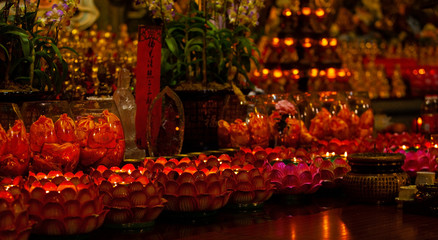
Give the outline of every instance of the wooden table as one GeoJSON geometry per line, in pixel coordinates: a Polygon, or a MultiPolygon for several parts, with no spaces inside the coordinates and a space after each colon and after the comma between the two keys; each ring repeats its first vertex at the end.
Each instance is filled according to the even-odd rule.
{"type": "MultiPolygon", "coordinates": [[[[89,234],[75,237],[82,239],[127,239],[131,240],[140,239],[165,240],[170,239],[195,240],[248,240],[327,239],[368,239],[372,240],[379,239],[438,239],[438,217],[406,213],[395,205],[382,205],[360,204],[351,203],[344,197],[314,195],[303,198],[286,199],[275,197],[264,204],[263,208],[253,211],[241,211],[233,209],[223,209],[210,216],[202,218],[182,218],[164,213],[157,219],[152,227],[141,230],[130,231],[118,229],[102,228],[89,234]]],[[[49,239],[42,236],[31,236],[31,239],[49,239]]]]}

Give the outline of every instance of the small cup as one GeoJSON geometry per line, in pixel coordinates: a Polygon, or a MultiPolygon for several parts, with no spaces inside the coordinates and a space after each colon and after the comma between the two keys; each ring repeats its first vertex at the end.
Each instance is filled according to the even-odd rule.
{"type": "Polygon", "coordinates": [[[401,186],[400,189],[399,193],[398,200],[403,201],[410,201],[414,200],[415,196],[415,195],[417,191],[416,185],[411,185],[407,186],[401,186]]]}
{"type": "Polygon", "coordinates": [[[435,182],[435,173],[433,172],[419,171],[418,173],[417,171],[417,176],[415,182],[416,185],[433,185],[435,182]]]}

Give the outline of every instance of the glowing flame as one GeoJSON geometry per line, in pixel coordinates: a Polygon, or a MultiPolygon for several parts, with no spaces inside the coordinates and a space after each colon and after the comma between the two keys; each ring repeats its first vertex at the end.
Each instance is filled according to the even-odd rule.
{"type": "Polygon", "coordinates": [[[315,15],[318,17],[323,17],[325,15],[325,11],[323,9],[319,8],[320,9],[315,10],[315,15]]]}
{"type": "Polygon", "coordinates": [[[302,14],[307,16],[308,15],[312,14],[311,13],[311,9],[308,7],[303,7],[302,10],[302,14]]]}
{"type": "Polygon", "coordinates": [[[290,9],[286,9],[282,12],[283,16],[290,17],[292,15],[292,11],[290,9]]]}
{"type": "Polygon", "coordinates": [[[333,68],[329,68],[327,71],[327,77],[332,79],[335,78],[336,78],[336,70],[333,68]]]}
{"type": "Polygon", "coordinates": [[[417,125],[420,126],[422,125],[423,121],[421,117],[420,116],[417,120],[417,125]]]}
{"type": "Polygon", "coordinates": [[[312,68],[310,71],[310,76],[313,77],[317,77],[318,75],[318,69],[316,68],[312,68]]]}
{"type": "Polygon", "coordinates": [[[280,39],[276,37],[272,39],[272,45],[276,47],[278,47],[280,42],[280,39]]]}
{"type": "Polygon", "coordinates": [[[283,75],[282,71],[278,69],[276,69],[275,71],[274,69],[273,76],[276,78],[281,78],[283,75]]]}
{"type": "Polygon", "coordinates": [[[284,42],[286,46],[290,46],[294,44],[294,42],[293,38],[286,38],[285,37],[284,42]]]}
{"type": "Polygon", "coordinates": [[[329,44],[332,48],[333,47],[337,46],[337,39],[336,38],[332,38],[331,40],[330,38],[329,44]]]}
{"type": "Polygon", "coordinates": [[[327,38],[322,38],[320,41],[320,45],[324,47],[328,45],[328,41],[327,38]]]}
{"type": "Polygon", "coordinates": [[[301,45],[305,48],[310,48],[312,45],[310,38],[305,38],[303,44],[301,45]]]}

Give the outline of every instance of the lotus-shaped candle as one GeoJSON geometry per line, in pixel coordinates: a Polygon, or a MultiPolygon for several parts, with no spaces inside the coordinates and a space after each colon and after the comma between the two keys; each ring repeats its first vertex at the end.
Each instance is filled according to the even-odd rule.
{"type": "Polygon", "coordinates": [[[164,198],[168,201],[165,209],[176,212],[208,212],[218,210],[227,204],[231,193],[226,187],[225,179],[221,176],[217,167],[205,168],[200,165],[197,169],[195,161],[185,158],[179,161],[175,159],[167,160],[163,158],[158,158],[154,164],[152,161],[145,162],[145,166],[154,173],[157,173],[157,182],[165,188],[164,198]]]}
{"type": "Polygon", "coordinates": [[[345,175],[351,170],[351,168],[345,159],[338,156],[336,156],[331,159],[325,159],[321,157],[316,157],[313,161],[312,165],[319,169],[319,171],[323,186],[328,188],[332,188],[340,185],[340,182],[345,175]]]}
{"type": "Polygon", "coordinates": [[[110,209],[105,221],[106,224],[121,224],[128,227],[141,227],[152,223],[157,218],[164,208],[166,200],[162,198],[162,188],[149,179],[149,171],[141,167],[136,169],[132,164],[125,164],[122,168],[114,167],[109,169],[104,166],[100,166],[90,174],[98,181],[100,192],[103,196],[104,207],[110,209]]]}
{"type": "Polygon", "coordinates": [[[28,168],[29,161],[30,157],[29,146],[29,142],[25,127],[22,120],[16,120],[14,125],[6,133],[0,124],[0,176],[18,176],[23,174],[28,168]]]}
{"type": "Polygon", "coordinates": [[[30,126],[30,147],[32,155],[31,170],[35,172],[45,172],[47,173],[52,170],[67,172],[71,172],[75,170],[79,160],[80,150],[76,135],[76,127],[74,121],[64,113],[54,124],[51,118],[48,118],[43,115],[30,126]]]}
{"type": "Polygon", "coordinates": [[[272,195],[274,191],[273,183],[271,185],[270,174],[266,168],[256,168],[252,165],[248,164],[242,167],[236,166],[231,167],[227,164],[222,164],[220,168],[221,174],[223,176],[227,179],[227,187],[232,193],[230,199],[230,203],[234,204],[239,207],[256,206],[264,202],[269,199],[272,195]]]}
{"type": "Polygon", "coordinates": [[[125,144],[123,128],[120,119],[114,114],[109,112],[108,110],[104,110],[96,122],[92,115],[85,117],[81,117],[76,120],[77,131],[81,149],[80,154],[80,164],[85,167],[90,167],[88,166],[96,167],[100,165],[104,165],[108,167],[119,166],[124,156],[125,144]]]}
{"type": "Polygon", "coordinates": [[[424,171],[435,172],[438,168],[435,155],[428,152],[420,149],[418,150],[407,151],[402,149],[396,151],[396,153],[401,153],[405,155],[406,157],[402,166],[402,169],[411,177],[416,177],[418,171],[424,171]]]}
{"type": "Polygon", "coordinates": [[[275,186],[278,192],[282,194],[309,194],[314,193],[320,188],[322,184],[322,180],[320,174],[318,170],[319,169],[312,165],[309,166],[306,162],[290,163],[286,164],[282,161],[278,161],[272,164],[271,171],[271,181],[275,186]]]}
{"type": "Polygon", "coordinates": [[[37,221],[32,231],[36,234],[53,235],[67,235],[87,233],[99,228],[103,223],[107,212],[104,208],[102,200],[103,196],[100,196],[98,187],[90,176],[79,172],[75,174],[71,173],[67,173],[63,174],[58,171],[52,171],[47,174],[41,173],[37,174],[30,172],[28,180],[24,183],[24,187],[22,193],[29,205],[29,215],[32,220],[37,221]]]}
{"type": "Polygon", "coordinates": [[[28,211],[28,207],[25,203],[23,197],[20,195],[21,191],[19,186],[13,184],[13,179],[7,179],[10,181],[5,181],[5,178],[0,186],[0,239],[14,239],[27,240],[30,234],[33,222],[29,220],[28,211]]]}

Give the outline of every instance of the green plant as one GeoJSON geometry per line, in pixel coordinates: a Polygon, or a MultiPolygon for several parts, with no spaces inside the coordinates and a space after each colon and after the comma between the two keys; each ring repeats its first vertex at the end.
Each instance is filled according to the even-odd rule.
{"type": "Polygon", "coordinates": [[[53,4],[52,8],[44,11],[40,11],[40,0],[6,0],[0,12],[0,68],[4,74],[0,76],[0,89],[23,90],[52,90],[60,93],[63,81],[66,77],[68,72],[68,66],[62,56],[62,50],[64,49],[76,52],[72,49],[67,47],[59,48],[57,46],[59,31],[68,23],[68,19],[72,16],[78,4],[79,0],[61,0],[59,5],[53,4]]]}
{"type": "Polygon", "coordinates": [[[188,0],[186,6],[180,5],[185,1],[178,1],[179,5],[170,0],[150,1],[147,4],[154,17],[162,18],[164,27],[161,65],[162,83],[169,86],[176,86],[186,83],[191,86],[197,85],[205,89],[210,83],[218,83],[230,87],[234,85],[246,87],[252,85],[247,74],[253,66],[259,67],[256,56],[259,52],[250,35],[250,27],[257,24],[258,10],[263,5],[262,1],[254,0],[231,1],[227,0],[200,1],[200,7],[194,0],[188,0]]]}

